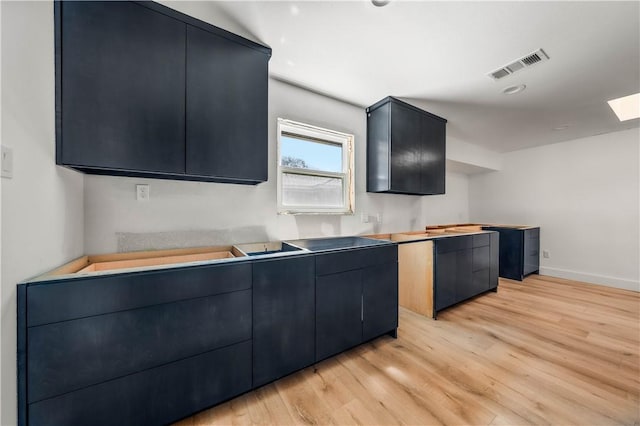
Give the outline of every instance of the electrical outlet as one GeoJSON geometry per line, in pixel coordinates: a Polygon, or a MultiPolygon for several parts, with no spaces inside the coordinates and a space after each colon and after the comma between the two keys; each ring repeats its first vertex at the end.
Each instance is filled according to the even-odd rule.
{"type": "Polygon", "coordinates": [[[136,187],[136,197],[137,201],[148,201],[150,198],[150,188],[148,184],[137,184],[136,187]]]}
{"type": "Polygon", "coordinates": [[[13,178],[13,152],[11,148],[2,145],[1,150],[1,176],[5,178],[13,178]]]}
{"type": "Polygon", "coordinates": [[[361,219],[362,223],[368,223],[370,222],[370,218],[368,213],[363,213],[365,212],[361,213],[361,219]]]}
{"type": "Polygon", "coordinates": [[[550,258],[550,254],[548,250],[544,250],[542,251],[543,257],[544,258],[550,258]]]}
{"type": "Polygon", "coordinates": [[[381,224],[383,219],[383,217],[382,213],[378,212],[377,214],[376,212],[376,222],[379,224],[381,224]]]}

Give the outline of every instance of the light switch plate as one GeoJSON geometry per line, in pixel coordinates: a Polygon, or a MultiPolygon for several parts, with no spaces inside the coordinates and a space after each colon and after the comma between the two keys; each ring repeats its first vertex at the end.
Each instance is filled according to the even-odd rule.
{"type": "Polygon", "coordinates": [[[150,198],[150,188],[148,184],[137,184],[136,187],[136,197],[137,201],[148,201],[150,198]]]}
{"type": "Polygon", "coordinates": [[[11,148],[2,145],[1,150],[1,176],[5,178],[13,178],[13,152],[11,148]]]}

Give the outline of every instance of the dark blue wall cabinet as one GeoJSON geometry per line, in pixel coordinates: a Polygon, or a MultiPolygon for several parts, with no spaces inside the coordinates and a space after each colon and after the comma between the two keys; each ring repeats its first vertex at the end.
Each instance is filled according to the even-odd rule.
{"type": "Polygon", "coordinates": [[[268,66],[271,49],[152,2],[67,1],[55,3],[56,45],[56,163],[88,173],[255,184],[267,180],[267,136],[268,66]]]}
{"type": "Polygon", "coordinates": [[[372,248],[360,248],[276,258],[248,258],[224,263],[102,275],[87,275],[18,285],[18,424],[23,425],[159,425],[173,422],[313,364],[320,360],[386,333],[395,334],[398,318],[397,245],[389,244],[372,248]]]}
{"type": "Polygon", "coordinates": [[[523,281],[525,276],[539,271],[540,227],[516,227],[486,226],[482,229],[499,232],[500,238],[499,259],[500,257],[499,274],[500,277],[523,281]]]}
{"type": "Polygon", "coordinates": [[[367,109],[367,191],[420,195],[445,194],[445,176],[446,120],[392,97],[387,97],[367,109]]]}

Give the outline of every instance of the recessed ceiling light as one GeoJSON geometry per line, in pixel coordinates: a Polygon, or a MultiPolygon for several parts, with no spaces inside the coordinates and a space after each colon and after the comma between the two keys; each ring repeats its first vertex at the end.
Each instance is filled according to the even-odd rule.
{"type": "Polygon", "coordinates": [[[526,89],[526,85],[524,84],[520,84],[522,85],[512,86],[508,87],[502,90],[502,93],[506,95],[510,95],[519,93],[525,90],[526,89]]]}
{"type": "Polygon", "coordinates": [[[635,94],[611,100],[608,101],[609,106],[610,106],[620,121],[625,121],[637,118],[640,118],[640,92],[635,94]]]}
{"type": "Polygon", "coordinates": [[[385,6],[390,3],[391,0],[371,0],[371,2],[374,6],[381,7],[385,6]]]}

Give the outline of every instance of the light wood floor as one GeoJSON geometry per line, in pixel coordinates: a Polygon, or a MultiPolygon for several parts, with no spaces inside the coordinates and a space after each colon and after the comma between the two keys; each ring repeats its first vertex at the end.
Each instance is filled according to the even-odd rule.
{"type": "Polygon", "coordinates": [[[541,276],[532,276],[521,282],[501,279],[498,293],[490,293],[441,313],[436,322],[401,308],[398,339],[383,337],[180,422],[179,426],[225,424],[266,424],[279,425],[302,424],[520,425],[531,424],[575,424],[579,425],[640,424],[640,297],[638,293],[541,276]]]}

